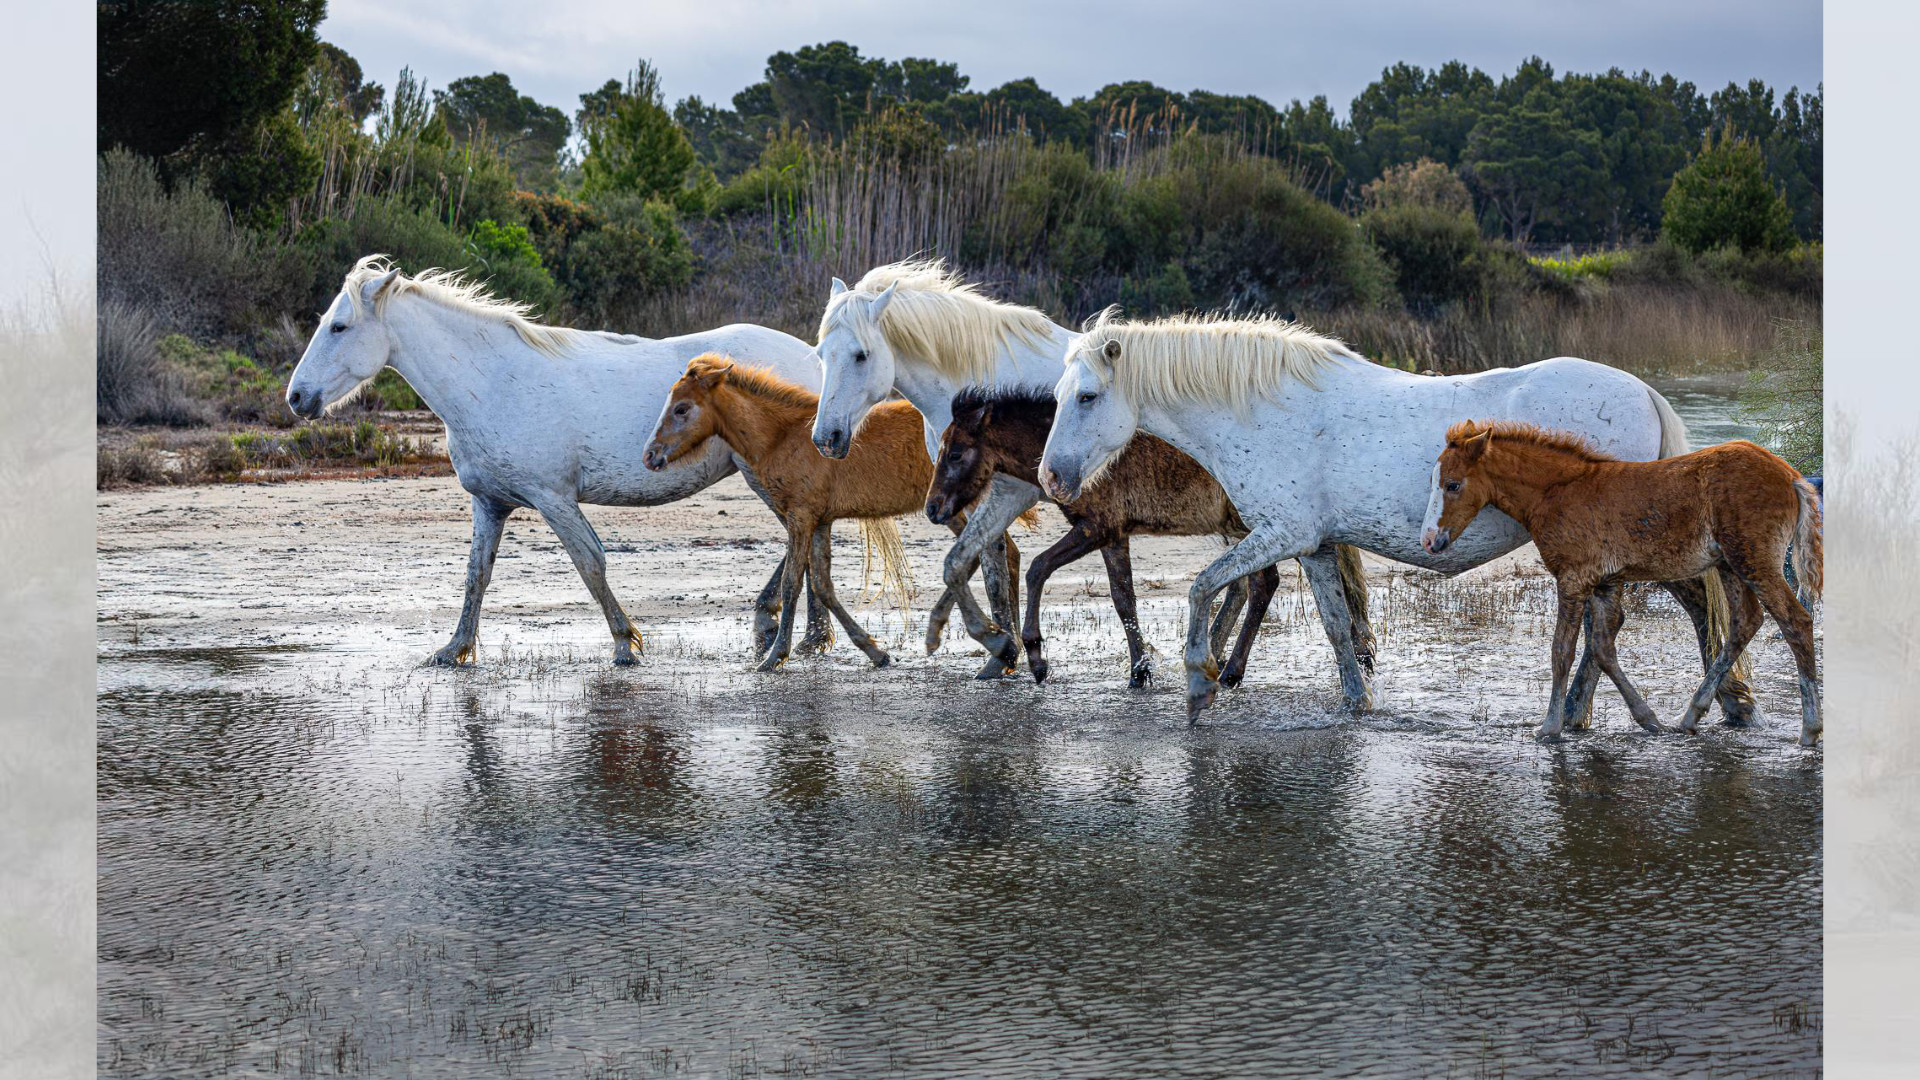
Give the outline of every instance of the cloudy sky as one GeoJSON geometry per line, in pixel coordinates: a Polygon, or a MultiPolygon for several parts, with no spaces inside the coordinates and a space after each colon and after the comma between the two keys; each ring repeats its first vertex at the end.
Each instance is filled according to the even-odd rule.
{"type": "Polygon", "coordinates": [[[359,59],[370,77],[390,87],[402,64],[438,87],[459,76],[502,70],[536,100],[573,111],[579,94],[623,73],[642,55],[660,67],[670,101],[693,93],[720,104],[761,75],[768,54],[828,40],[846,40],[871,57],[927,56],[957,62],[977,90],[1029,75],[1063,99],[1089,94],[1109,82],[1138,77],[1175,89],[1257,94],[1277,104],[1325,93],[1340,111],[1384,67],[1401,59],[1429,67],[1457,57],[1496,74],[1537,52],[1561,71],[1668,70],[1707,89],[1758,76],[1783,89],[1821,82],[1822,7],[1817,0],[1616,0],[1603,4],[1532,0],[1486,0],[1438,4],[1425,0],[1391,0],[1362,4],[1232,2],[1182,5],[1134,0],[1035,4],[1030,0],[951,0],[941,3],[702,0],[667,4],[610,0],[476,0],[455,4],[391,0],[333,0],[321,34],[359,59]]]}

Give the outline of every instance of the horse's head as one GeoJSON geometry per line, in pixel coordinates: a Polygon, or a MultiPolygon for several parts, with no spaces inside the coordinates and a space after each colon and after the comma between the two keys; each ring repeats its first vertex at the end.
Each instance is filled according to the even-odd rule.
{"type": "Polygon", "coordinates": [[[643,454],[643,462],[650,471],[658,471],[701,445],[716,433],[717,427],[711,402],[711,393],[723,383],[733,368],[733,360],[709,352],[693,359],[681,378],[674,383],[643,454]]]}
{"type": "Polygon", "coordinates": [[[342,288],[326,310],[290,380],[285,398],[294,414],[314,419],[381,371],[387,364],[393,347],[385,319],[385,307],[396,283],[402,280],[399,270],[389,266],[383,255],[363,257],[346,278],[342,288]]]}
{"type": "Polygon", "coordinates": [[[892,300],[897,286],[891,286],[874,297],[850,291],[844,282],[835,277],[815,354],[823,369],[823,385],[811,438],[823,456],[838,459],[846,457],[854,434],[871,409],[894,391],[895,359],[880,328],[880,318],[892,300]]]}
{"type": "Polygon", "coordinates": [[[951,423],[943,430],[926,507],[926,515],[934,524],[945,524],[981,497],[991,482],[995,471],[984,439],[994,411],[992,399],[976,391],[963,391],[953,402],[951,423]]]}
{"type": "Polygon", "coordinates": [[[1492,485],[1483,466],[1485,453],[1492,441],[1493,429],[1491,422],[1482,424],[1466,421],[1453,426],[1447,433],[1447,444],[1433,470],[1429,503],[1422,534],[1422,547],[1431,554],[1440,554],[1470,523],[1492,498],[1492,485]]]}
{"type": "Polygon", "coordinates": [[[1062,502],[1075,500],[1129,443],[1137,431],[1139,416],[1136,405],[1113,384],[1112,373],[1123,352],[1120,341],[1091,333],[1078,341],[1068,353],[1066,369],[1055,387],[1056,414],[1040,461],[1039,480],[1049,495],[1062,502]]]}

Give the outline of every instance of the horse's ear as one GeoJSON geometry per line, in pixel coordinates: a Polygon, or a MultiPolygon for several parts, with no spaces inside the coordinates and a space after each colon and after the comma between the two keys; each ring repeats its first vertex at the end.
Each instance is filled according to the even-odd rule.
{"type": "Polygon", "coordinates": [[[971,431],[979,430],[987,421],[990,410],[989,402],[983,397],[969,395],[957,401],[953,410],[952,421],[954,426],[971,431]]]}
{"type": "Polygon", "coordinates": [[[830,293],[830,297],[836,297],[848,291],[848,287],[843,280],[836,276],[832,280],[830,293]]]}
{"type": "Polygon", "coordinates": [[[712,363],[703,367],[696,376],[696,382],[705,389],[710,390],[721,384],[734,366],[731,362],[722,367],[717,363],[712,363]]]}
{"type": "Polygon", "coordinates": [[[1493,429],[1491,425],[1460,443],[1461,448],[1470,463],[1479,459],[1490,446],[1493,429]]]}
{"type": "Polygon", "coordinates": [[[1113,362],[1118,360],[1121,354],[1121,346],[1117,339],[1109,339],[1103,347],[1102,352],[1108,362],[1113,362]]]}
{"type": "Polygon", "coordinates": [[[382,275],[365,283],[362,287],[361,299],[363,304],[373,304],[379,296],[390,288],[397,279],[400,273],[399,268],[395,268],[382,275]]]}
{"type": "Polygon", "coordinates": [[[895,282],[874,299],[870,305],[869,314],[872,319],[878,320],[893,298],[899,283],[895,282]]]}

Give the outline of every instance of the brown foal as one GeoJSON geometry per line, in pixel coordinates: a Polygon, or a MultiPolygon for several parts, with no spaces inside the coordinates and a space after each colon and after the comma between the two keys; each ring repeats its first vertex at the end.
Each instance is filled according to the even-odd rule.
{"type": "Polygon", "coordinates": [[[1803,711],[1801,745],[1813,745],[1822,731],[1810,604],[1822,590],[1822,550],[1818,494],[1782,459],[1751,442],[1736,441],[1653,462],[1623,462],[1598,453],[1576,436],[1517,423],[1465,421],[1450,428],[1435,474],[1423,547],[1441,552],[1489,504],[1526,526],[1558,587],[1558,615],[1552,653],[1553,688],[1542,736],[1558,737],[1565,719],[1567,683],[1583,615],[1593,602],[1589,647],[1642,728],[1661,731],[1653,711],[1628,681],[1617,662],[1613,642],[1623,618],[1619,586],[1626,581],[1668,582],[1717,572],[1730,607],[1727,636],[1681,719],[1681,730],[1691,733],[1762,622],[1762,609],[1777,622],[1797,664],[1803,711]],[[1797,600],[1782,571],[1790,548],[1802,599],[1797,600]]]}
{"type": "Polygon", "coordinates": [[[873,408],[844,459],[826,459],[813,445],[810,434],[818,396],[761,368],[737,365],[729,358],[707,353],[692,360],[674,387],[642,459],[649,469],[657,470],[716,436],[744,460],[787,527],[788,547],[781,583],[779,626],[757,670],[779,669],[789,655],[793,622],[802,583],[810,579],[815,592],[875,666],[887,666],[891,659],[838,601],[831,579],[831,524],[838,519],[859,518],[873,548],[880,550],[883,573],[898,591],[905,591],[903,556],[893,518],[920,508],[931,474],[920,414],[904,401],[886,401],[873,408]]]}

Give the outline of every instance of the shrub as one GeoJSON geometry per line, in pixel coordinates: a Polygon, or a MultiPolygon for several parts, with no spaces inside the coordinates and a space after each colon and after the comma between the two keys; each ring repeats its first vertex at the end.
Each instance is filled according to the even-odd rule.
{"type": "Polygon", "coordinates": [[[280,228],[293,201],[311,190],[321,170],[321,155],[310,143],[290,111],[285,111],[263,119],[255,128],[209,154],[202,167],[209,192],[227,204],[234,216],[248,227],[270,232],[280,228]]]}
{"type": "Polygon", "coordinates": [[[581,231],[563,248],[552,265],[553,276],[567,292],[578,321],[593,327],[616,327],[651,296],[687,285],[693,274],[692,252],[669,207],[630,196],[604,199],[595,209],[603,220],[600,227],[581,231]]]}
{"type": "Polygon", "coordinates": [[[748,212],[773,210],[789,217],[796,213],[809,176],[809,154],[807,142],[796,134],[772,140],[761,153],[758,163],[719,188],[710,199],[710,212],[722,217],[748,212]]]}
{"type": "Polygon", "coordinates": [[[1447,304],[1469,298],[1482,288],[1482,241],[1473,219],[1465,213],[1416,202],[1398,202],[1370,210],[1362,217],[1362,227],[1391,270],[1399,293],[1410,308],[1427,314],[1447,304]]]}
{"type": "Polygon", "coordinates": [[[1663,202],[1662,233],[1686,250],[1696,253],[1732,246],[1745,253],[1782,251],[1793,243],[1792,217],[1783,194],[1769,181],[1761,148],[1755,140],[1739,137],[1728,127],[1716,141],[1710,132],[1696,158],[1676,174],[1663,202]]]}
{"type": "Polygon", "coordinates": [[[1432,209],[1455,215],[1471,215],[1473,209],[1471,195],[1463,180],[1445,164],[1422,157],[1418,162],[1388,167],[1380,178],[1364,186],[1361,193],[1365,206],[1375,210],[1411,206],[1432,209]]]}
{"type": "Polygon", "coordinates": [[[1824,446],[1823,339],[1821,325],[1812,321],[1780,321],[1774,346],[1749,376],[1749,382],[1741,397],[1741,419],[1758,424],[1768,433],[1783,457],[1804,473],[1813,474],[1822,471],[1824,446]]]}
{"type": "Polygon", "coordinates": [[[223,206],[195,183],[183,182],[170,192],[163,186],[151,161],[122,150],[110,150],[100,156],[98,170],[98,284],[101,303],[118,302],[146,312],[158,329],[184,331],[204,340],[242,335],[269,313],[310,309],[313,266],[307,253],[278,245],[234,223],[223,206]]]}
{"type": "Polygon", "coordinates": [[[99,306],[97,338],[96,399],[97,421],[102,424],[160,424],[183,426],[205,421],[206,409],[194,399],[182,374],[164,354],[154,318],[147,311],[121,300],[103,300],[99,306]]]}
{"type": "Polygon", "coordinates": [[[670,199],[680,190],[695,162],[695,153],[686,136],[664,106],[657,70],[644,60],[630,74],[624,87],[612,82],[587,98],[587,107],[582,110],[581,125],[586,147],[581,166],[582,192],[589,197],[610,194],[636,195],[642,198],[670,199]]]}
{"type": "Polygon", "coordinates": [[[501,226],[489,218],[476,223],[467,240],[470,273],[485,281],[496,294],[534,305],[539,312],[550,314],[563,298],[562,292],[544,266],[539,252],[531,242],[527,226],[515,224],[501,226]]]}
{"type": "Polygon", "coordinates": [[[305,228],[295,242],[308,254],[314,272],[309,278],[305,300],[296,310],[320,310],[338,293],[345,274],[359,258],[372,253],[386,253],[404,272],[417,273],[430,268],[460,269],[470,262],[465,239],[429,213],[410,208],[395,198],[361,200],[348,216],[323,219],[305,228]]]}

